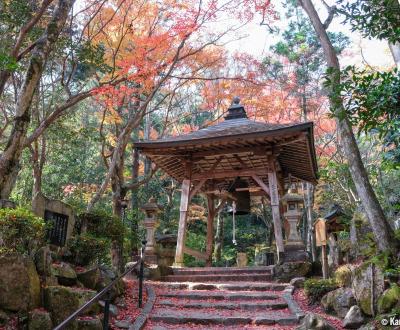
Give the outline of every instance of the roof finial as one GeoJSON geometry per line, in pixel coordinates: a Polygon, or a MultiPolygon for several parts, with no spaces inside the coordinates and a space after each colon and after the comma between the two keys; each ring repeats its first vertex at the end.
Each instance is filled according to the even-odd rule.
{"type": "Polygon", "coordinates": [[[240,97],[238,96],[234,96],[233,99],[232,104],[239,105],[240,103],[240,97]]]}
{"type": "Polygon", "coordinates": [[[234,119],[247,118],[247,116],[244,108],[240,103],[240,98],[237,96],[235,96],[232,101],[232,103],[229,108],[227,116],[225,116],[225,120],[230,120],[234,119]]]}

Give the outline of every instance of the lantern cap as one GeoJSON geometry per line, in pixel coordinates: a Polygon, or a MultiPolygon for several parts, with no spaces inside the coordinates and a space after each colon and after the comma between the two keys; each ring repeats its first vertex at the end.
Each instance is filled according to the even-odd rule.
{"type": "Polygon", "coordinates": [[[281,198],[282,202],[304,202],[303,196],[299,194],[295,193],[292,193],[288,192],[281,198]]]}
{"type": "Polygon", "coordinates": [[[161,206],[156,203],[156,199],[153,197],[151,197],[148,202],[141,207],[141,209],[147,213],[154,212],[159,212],[162,208],[161,206]]]}

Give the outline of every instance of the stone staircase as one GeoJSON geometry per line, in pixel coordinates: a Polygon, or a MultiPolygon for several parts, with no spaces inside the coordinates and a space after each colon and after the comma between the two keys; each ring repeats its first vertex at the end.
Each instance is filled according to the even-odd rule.
{"type": "Polygon", "coordinates": [[[299,316],[288,293],[288,284],[277,283],[271,282],[273,267],[250,267],[248,268],[205,268],[175,269],[173,275],[165,276],[165,282],[158,282],[154,284],[157,298],[155,304],[147,322],[146,329],[160,330],[169,329],[274,329],[293,329],[298,322],[299,316]]]}

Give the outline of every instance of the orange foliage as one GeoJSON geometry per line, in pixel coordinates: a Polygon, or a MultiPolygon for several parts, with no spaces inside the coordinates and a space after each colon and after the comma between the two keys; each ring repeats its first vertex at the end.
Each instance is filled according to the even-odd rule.
{"type": "MultiPolygon", "coordinates": [[[[283,84],[268,78],[264,71],[263,65],[248,54],[236,54],[234,61],[229,67],[226,75],[235,78],[207,82],[202,91],[203,100],[202,109],[216,109],[217,117],[222,121],[222,114],[229,106],[234,96],[240,96],[242,104],[245,106],[248,117],[255,120],[273,123],[301,122],[303,119],[301,99],[294,91],[299,88],[294,74],[289,71],[287,80],[283,84]]],[[[328,101],[326,97],[321,95],[307,98],[307,120],[315,123],[315,134],[317,155],[331,155],[335,150],[334,145],[326,140],[334,134],[336,128],[334,119],[330,118],[328,101]]],[[[286,63],[288,70],[290,70],[290,65],[286,63]]]]}

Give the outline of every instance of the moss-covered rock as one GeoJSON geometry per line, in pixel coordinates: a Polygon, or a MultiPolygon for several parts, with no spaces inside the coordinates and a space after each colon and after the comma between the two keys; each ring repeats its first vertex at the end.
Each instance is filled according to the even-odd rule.
{"type": "Polygon", "coordinates": [[[102,324],[99,318],[97,317],[93,317],[91,318],[78,318],[77,322],[79,330],[102,330],[103,328],[102,324]]]}
{"type": "Polygon", "coordinates": [[[308,313],[303,319],[300,325],[295,329],[298,330],[335,330],[335,328],[328,323],[325,319],[320,316],[316,314],[310,313],[308,313]]]}
{"type": "MultiPolygon", "coordinates": [[[[111,281],[115,279],[117,276],[115,272],[109,268],[102,266],[100,268],[99,266],[100,273],[100,277],[98,282],[96,286],[96,290],[99,291],[106,287],[107,285],[111,283],[111,281]]],[[[113,287],[110,292],[111,296],[112,301],[113,300],[117,297],[122,295],[124,293],[125,289],[125,284],[121,278],[113,287]]]]}
{"type": "Polygon", "coordinates": [[[101,276],[100,271],[98,267],[93,267],[95,268],[81,270],[76,272],[78,280],[86,287],[90,289],[95,289],[98,283],[101,276]]]}
{"type": "MultiPolygon", "coordinates": [[[[44,304],[46,309],[51,312],[51,317],[53,324],[57,325],[61,322],[86,302],[96,295],[96,291],[89,290],[85,290],[74,288],[62,286],[51,286],[44,289],[44,304]]],[[[99,312],[99,307],[96,303],[93,306],[84,312],[84,314],[93,314],[99,312]]],[[[70,329],[76,329],[77,325],[76,321],[71,324],[70,329]]]]}
{"type": "Polygon", "coordinates": [[[373,281],[373,290],[374,298],[373,302],[374,306],[374,310],[376,310],[377,303],[378,299],[382,294],[384,290],[384,277],[382,271],[377,267],[370,265],[362,265],[352,271],[352,288],[354,296],[363,313],[372,316],[372,300],[371,302],[372,292],[371,288],[372,286],[372,279],[373,281]]]}
{"type": "Polygon", "coordinates": [[[359,328],[365,321],[364,317],[359,307],[360,306],[354,305],[356,306],[352,306],[346,315],[343,321],[343,327],[347,329],[359,329],[359,328]]]}
{"type": "Polygon", "coordinates": [[[274,271],[274,276],[278,281],[285,282],[289,282],[292,278],[306,276],[311,270],[311,264],[310,262],[306,262],[300,261],[302,262],[285,262],[279,265],[276,265],[274,271]]]}
{"type": "Polygon", "coordinates": [[[352,306],[356,305],[356,301],[350,288],[339,288],[332,291],[323,296],[321,303],[324,308],[326,312],[333,312],[341,318],[344,318],[352,306]]]}
{"type": "Polygon", "coordinates": [[[393,284],[389,289],[385,290],[378,300],[378,311],[380,314],[389,312],[394,306],[400,302],[400,288],[397,284],[393,284]]]}
{"type": "Polygon", "coordinates": [[[10,254],[0,255],[0,308],[12,311],[27,311],[39,306],[40,300],[40,281],[33,260],[28,257],[25,257],[17,253],[12,253],[10,254]]]}
{"type": "Polygon", "coordinates": [[[351,287],[352,272],[353,266],[348,264],[340,266],[334,272],[333,278],[334,278],[339,287],[351,287]]]}
{"type": "Polygon", "coordinates": [[[76,284],[77,279],[77,275],[72,266],[67,263],[63,262],[59,263],[56,263],[52,264],[51,269],[51,273],[56,277],[57,277],[59,284],[64,285],[71,286],[75,284],[76,284]]]}
{"type": "Polygon", "coordinates": [[[41,309],[36,309],[29,312],[29,316],[28,329],[31,330],[51,330],[53,327],[51,319],[50,314],[48,311],[41,309]]]}
{"type": "Polygon", "coordinates": [[[39,249],[35,254],[35,263],[37,271],[40,275],[45,276],[49,276],[51,275],[52,255],[50,250],[48,246],[44,246],[39,249]]]}

